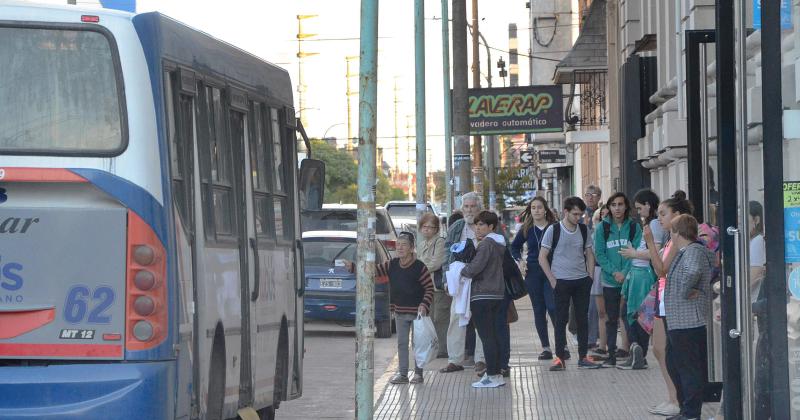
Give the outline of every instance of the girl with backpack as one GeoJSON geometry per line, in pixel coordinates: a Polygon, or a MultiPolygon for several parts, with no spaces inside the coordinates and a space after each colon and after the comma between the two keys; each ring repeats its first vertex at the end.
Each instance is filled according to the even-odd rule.
{"type": "Polygon", "coordinates": [[[548,226],[554,224],[557,220],[543,197],[534,197],[523,213],[524,219],[522,227],[517,233],[511,245],[510,251],[515,260],[520,261],[523,245],[527,245],[527,252],[525,276],[525,285],[532,304],[536,331],[542,344],[543,350],[538,357],[539,360],[550,360],[554,357],[550,345],[548,330],[547,317],[548,313],[553,323],[555,319],[555,303],[552,289],[538,261],[539,251],[544,234],[548,226]]]}
{"type": "MultiPolygon", "coordinates": [[[[628,336],[631,343],[629,360],[617,367],[621,369],[643,369],[647,368],[646,358],[649,344],[650,336],[637,322],[639,308],[651,289],[656,280],[656,276],[650,264],[650,256],[645,240],[641,237],[638,243],[631,243],[620,250],[620,255],[631,261],[631,268],[626,277],[622,290],[626,305],[625,318],[628,328],[628,336]]],[[[658,196],[652,191],[648,189],[638,191],[634,198],[634,204],[640,218],[654,233],[655,247],[660,249],[663,233],[657,215],[659,200],[658,196]]]]}
{"type": "Polygon", "coordinates": [[[607,316],[606,323],[606,328],[608,351],[608,357],[603,365],[607,367],[616,366],[617,335],[621,304],[622,287],[626,277],[631,268],[631,262],[620,254],[620,250],[626,247],[630,243],[638,244],[641,240],[642,232],[640,225],[630,218],[630,202],[624,193],[618,192],[610,197],[607,203],[611,215],[604,219],[601,224],[595,228],[594,239],[597,260],[602,270],[602,276],[603,294],[607,316]]]}

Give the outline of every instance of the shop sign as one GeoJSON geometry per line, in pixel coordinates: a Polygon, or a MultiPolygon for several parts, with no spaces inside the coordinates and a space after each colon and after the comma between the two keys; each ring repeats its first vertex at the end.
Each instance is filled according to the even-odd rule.
{"type": "Polygon", "coordinates": [[[785,249],[785,263],[796,263],[800,262],[800,182],[797,181],[783,182],[784,206],[784,227],[785,249]]]}
{"type": "MultiPolygon", "coordinates": [[[[793,27],[792,23],[791,2],[790,0],[781,0],[780,13],[780,18],[781,28],[785,30],[793,27]]],[[[762,0],[753,0],[753,29],[761,29],[761,18],[762,0]]]]}
{"type": "Polygon", "coordinates": [[[567,153],[566,149],[554,149],[550,150],[538,150],[539,158],[539,162],[544,164],[548,164],[567,163],[567,153]]]}
{"type": "Polygon", "coordinates": [[[540,86],[531,86],[503,88],[468,89],[470,135],[475,135],[562,132],[564,119],[563,114],[563,100],[562,85],[542,85],[540,86]]]}

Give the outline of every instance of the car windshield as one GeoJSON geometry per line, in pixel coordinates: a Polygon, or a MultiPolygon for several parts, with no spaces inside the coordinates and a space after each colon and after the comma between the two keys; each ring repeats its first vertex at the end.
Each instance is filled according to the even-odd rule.
{"type": "MultiPolygon", "coordinates": [[[[343,231],[357,231],[357,214],[356,210],[324,210],[311,210],[302,212],[301,220],[303,231],[313,231],[317,230],[328,231],[332,230],[343,231]]],[[[393,231],[385,215],[378,212],[376,214],[376,234],[387,234],[393,231]]]]}
{"type": "Polygon", "coordinates": [[[5,64],[0,76],[0,137],[0,151],[16,153],[79,154],[112,154],[123,147],[123,134],[121,112],[121,99],[118,94],[117,77],[111,45],[105,35],[95,31],[5,27],[0,30],[0,57],[5,64]]]}
{"type": "Polygon", "coordinates": [[[305,239],[303,249],[305,265],[310,266],[319,266],[328,267],[333,266],[336,260],[345,259],[351,261],[356,261],[356,241],[352,239],[328,238],[315,238],[313,239],[305,239]]]}
{"type": "MultiPolygon", "coordinates": [[[[393,204],[386,208],[393,219],[417,219],[416,206],[415,204],[393,204]]],[[[428,204],[426,211],[429,212],[433,212],[432,207],[428,204]]]]}

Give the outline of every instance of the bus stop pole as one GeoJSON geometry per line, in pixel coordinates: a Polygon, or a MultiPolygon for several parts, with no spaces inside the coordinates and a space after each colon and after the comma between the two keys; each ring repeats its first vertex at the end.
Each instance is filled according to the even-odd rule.
{"type": "Polygon", "coordinates": [[[452,160],[452,128],[451,124],[452,118],[451,110],[450,73],[449,16],[449,9],[448,0],[441,0],[442,22],[442,37],[443,71],[444,105],[444,119],[445,153],[446,158],[445,167],[446,209],[447,216],[452,215],[453,207],[452,160]]]}
{"type": "Polygon", "coordinates": [[[375,189],[376,172],[377,72],[378,0],[361,0],[359,95],[358,188],[357,245],[356,354],[356,418],[360,420],[372,419],[374,379],[374,358],[375,314],[374,289],[375,265],[375,189]]]}
{"type": "MultiPolygon", "coordinates": [[[[424,0],[414,0],[414,9],[415,61],[415,101],[416,123],[416,204],[417,221],[423,215],[426,209],[427,182],[426,171],[426,121],[425,86],[425,47],[424,14],[424,0]]],[[[417,227],[419,233],[421,228],[418,222],[417,227]]]]}

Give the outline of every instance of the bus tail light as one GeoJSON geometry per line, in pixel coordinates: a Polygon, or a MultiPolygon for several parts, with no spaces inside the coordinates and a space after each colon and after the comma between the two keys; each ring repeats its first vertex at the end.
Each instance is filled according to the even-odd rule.
{"type": "Polygon", "coordinates": [[[135,213],[129,210],[128,215],[126,309],[126,348],[133,351],[150,349],[162,343],[166,336],[168,325],[166,272],[166,255],[164,247],[151,227],[135,213]]]}
{"type": "Polygon", "coordinates": [[[396,249],[396,241],[394,240],[386,240],[385,239],[384,244],[388,251],[395,251],[396,249]]]}

